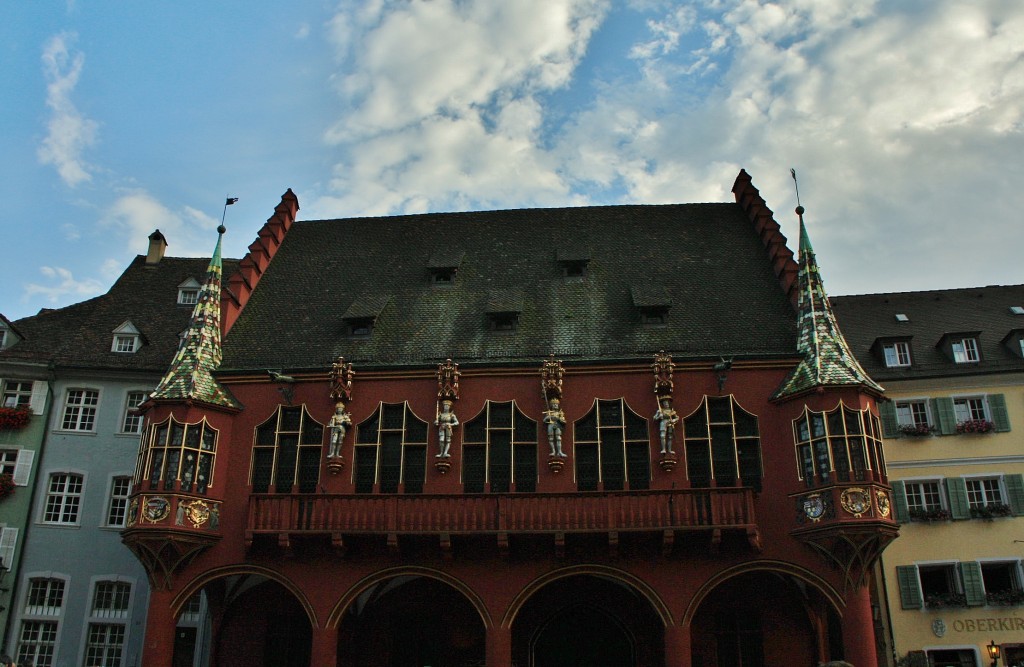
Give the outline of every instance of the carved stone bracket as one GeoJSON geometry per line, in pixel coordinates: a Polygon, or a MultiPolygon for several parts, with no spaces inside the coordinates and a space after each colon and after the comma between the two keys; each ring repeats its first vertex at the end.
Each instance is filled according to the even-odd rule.
{"type": "Polygon", "coordinates": [[[335,457],[337,458],[330,459],[327,464],[327,468],[328,472],[332,475],[337,475],[341,473],[345,466],[345,462],[343,457],[335,457]]]}
{"type": "Polygon", "coordinates": [[[547,465],[550,471],[554,474],[558,474],[562,472],[565,464],[565,457],[554,456],[550,456],[547,461],[547,465]]]}
{"type": "Polygon", "coordinates": [[[670,473],[674,470],[678,463],[677,455],[671,454],[666,454],[661,457],[658,462],[658,467],[666,473],[670,473]]]}
{"type": "Polygon", "coordinates": [[[166,590],[172,587],[174,574],[184,568],[199,554],[220,540],[220,534],[204,533],[185,533],[170,529],[156,529],[143,527],[124,531],[122,541],[131,550],[146,569],[152,588],[159,590],[166,590]]]}
{"type": "Polygon", "coordinates": [[[434,466],[437,471],[442,475],[446,474],[450,471],[452,466],[449,458],[440,458],[435,461],[434,466]]]}

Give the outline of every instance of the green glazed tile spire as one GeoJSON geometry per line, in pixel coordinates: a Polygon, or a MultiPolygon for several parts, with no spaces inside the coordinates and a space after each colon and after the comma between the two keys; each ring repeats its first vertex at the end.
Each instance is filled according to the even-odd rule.
{"type": "Polygon", "coordinates": [[[780,400],[820,387],[861,386],[880,393],[884,390],[871,379],[856,360],[840,330],[825,291],[816,260],[802,216],[802,209],[797,209],[800,216],[800,236],[799,241],[800,261],[798,279],[798,333],[797,350],[805,356],[777,390],[772,399],[780,400]]]}
{"type": "Polygon", "coordinates": [[[222,272],[221,243],[224,229],[221,225],[218,229],[218,239],[183,342],[172,362],[169,369],[150,397],[156,399],[183,400],[193,400],[226,407],[239,407],[237,401],[214,378],[212,374],[220,365],[222,357],[221,343],[220,312],[222,272]]]}

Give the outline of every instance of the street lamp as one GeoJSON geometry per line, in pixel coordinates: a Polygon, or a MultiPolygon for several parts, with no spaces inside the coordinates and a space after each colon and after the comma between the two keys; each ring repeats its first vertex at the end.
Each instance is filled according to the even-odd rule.
{"type": "Polygon", "coordinates": [[[985,647],[987,651],[989,657],[992,661],[991,663],[991,667],[997,667],[1000,656],[1001,651],[1001,647],[992,640],[989,645],[985,647]]]}

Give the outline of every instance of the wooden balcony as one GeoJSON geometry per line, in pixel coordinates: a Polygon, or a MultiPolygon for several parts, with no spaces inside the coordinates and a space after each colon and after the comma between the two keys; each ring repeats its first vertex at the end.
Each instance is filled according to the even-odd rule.
{"type": "Polygon", "coordinates": [[[454,535],[497,535],[499,545],[506,544],[510,534],[554,534],[557,545],[567,533],[608,533],[610,543],[621,532],[660,532],[669,547],[677,531],[710,531],[713,545],[720,541],[722,530],[742,531],[755,549],[760,548],[751,488],[725,488],[568,494],[377,495],[262,494],[250,496],[246,543],[250,546],[256,535],[274,535],[284,547],[292,536],[327,534],[337,546],[345,535],[374,534],[387,536],[389,544],[395,544],[399,535],[439,536],[443,543],[454,535]]]}

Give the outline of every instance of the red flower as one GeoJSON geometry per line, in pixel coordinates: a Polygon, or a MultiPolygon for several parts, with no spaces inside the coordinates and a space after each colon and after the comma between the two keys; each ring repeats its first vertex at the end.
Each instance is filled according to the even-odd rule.
{"type": "Polygon", "coordinates": [[[0,407],[0,430],[18,430],[25,427],[28,423],[30,418],[30,412],[27,406],[23,406],[14,408],[6,407],[0,407]]]}

